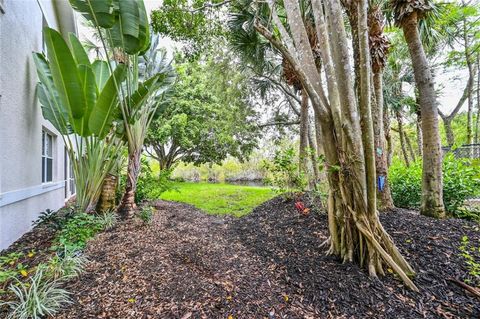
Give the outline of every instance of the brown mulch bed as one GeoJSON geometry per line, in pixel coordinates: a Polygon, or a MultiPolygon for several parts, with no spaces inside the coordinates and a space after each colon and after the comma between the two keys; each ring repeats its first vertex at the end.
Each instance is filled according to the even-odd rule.
{"type": "Polygon", "coordinates": [[[162,201],[154,203],[158,210],[151,225],[145,226],[139,221],[121,223],[114,229],[101,234],[89,243],[85,254],[91,259],[85,273],[66,287],[73,292],[74,302],[56,318],[229,318],[321,318],[480,318],[480,300],[447,279],[451,277],[463,280],[468,274],[458,250],[461,237],[467,234],[472,242],[478,243],[480,236],[477,224],[455,219],[437,221],[403,209],[381,214],[382,222],[418,273],[415,281],[421,293],[410,292],[391,274],[380,280],[370,279],[365,271],[352,264],[342,264],[334,258],[325,255],[325,249],[318,246],[327,238],[327,223],[325,214],[314,212],[304,216],[296,211],[293,202],[276,198],[258,207],[249,215],[239,219],[207,215],[189,205],[162,201]]]}

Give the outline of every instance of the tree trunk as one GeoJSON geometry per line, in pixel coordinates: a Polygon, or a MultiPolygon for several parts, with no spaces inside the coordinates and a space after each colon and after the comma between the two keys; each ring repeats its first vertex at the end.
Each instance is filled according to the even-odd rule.
{"type": "Polygon", "coordinates": [[[421,159],[423,156],[423,147],[422,149],[423,141],[423,137],[421,127],[421,121],[422,121],[420,112],[417,112],[416,130],[417,136],[417,153],[421,159]]]}
{"type": "Polygon", "coordinates": [[[107,212],[115,208],[116,189],[118,180],[116,175],[111,174],[107,174],[103,182],[102,187],[101,194],[99,200],[97,204],[97,212],[107,212]]]}
{"type": "Polygon", "coordinates": [[[383,113],[384,108],[383,104],[383,87],[382,72],[373,72],[374,100],[372,113],[373,115],[373,122],[375,146],[375,161],[377,181],[377,195],[378,201],[377,205],[380,210],[392,209],[394,206],[389,184],[388,175],[387,153],[385,147],[386,146],[383,118],[384,118],[383,113]]]}
{"type": "Polygon", "coordinates": [[[391,135],[391,131],[390,118],[387,105],[385,103],[384,105],[383,115],[384,125],[384,130],[386,145],[387,167],[390,167],[393,155],[392,139],[391,135]]]}
{"type": "Polygon", "coordinates": [[[316,184],[320,181],[319,163],[318,163],[317,159],[318,155],[316,151],[316,147],[312,130],[312,128],[309,120],[308,125],[308,137],[309,147],[311,151],[310,154],[310,159],[313,171],[313,174],[314,178],[310,180],[310,189],[315,189],[316,184]]]}
{"type": "MultiPolygon", "coordinates": [[[[472,144],[473,142],[473,111],[474,113],[473,106],[473,86],[469,86],[468,95],[468,100],[467,123],[467,135],[466,139],[467,139],[466,143],[468,144],[472,144]]],[[[474,73],[473,64],[472,66],[470,62],[468,65],[470,75],[471,73],[472,78],[474,78],[474,73]]]]}
{"type": "Polygon", "coordinates": [[[398,125],[398,129],[399,137],[402,153],[406,166],[408,167],[410,166],[410,162],[408,156],[405,139],[405,135],[403,129],[403,119],[401,114],[399,110],[396,110],[395,113],[398,125]]]}
{"type": "Polygon", "coordinates": [[[422,197],[420,212],[424,215],[440,218],[445,217],[445,210],[443,200],[442,154],[440,138],[438,128],[438,112],[433,80],[427,60],[420,38],[418,27],[417,15],[414,11],[403,21],[402,26],[404,34],[409,50],[413,65],[415,81],[418,89],[420,106],[422,117],[423,147],[422,197]]]}
{"type": "Polygon", "coordinates": [[[140,169],[141,149],[140,149],[129,152],[127,171],[125,192],[122,198],[120,206],[118,210],[119,215],[123,218],[129,218],[133,217],[136,209],[135,196],[138,178],[140,174],[140,169]]]}
{"type": "Polygon", "coordinates": [[[317,155],[319,156],[324,155],[323,140],[321,134],[321,125],[316,116],[314,116],[314,123],[316,147],[317,155]]]}
{"type": "Polygon", "coordinates": [[[477,113],[475,129],[475,143],[479,143],[479,136],[480,116],[480,51],[477,55],[477,103],[477,113]]]}
{"type": "Polygon", "coordinates": [[[309,126],[308,119],[308,108],[309,98],[307,92],[302,88],[301,94],[302,98],[301,102],[300,115],[300,134],[299,157],[299,169],[301,173],[307,173],[308,153],[307,155],[308,147],[308,124],[309,126]]]}
{"type": "Polygon", "coordinates": [[[448,117],[449,118],[443,118],[443,122],[446,135],[447,143],[448,146],[451,147],[453,146],[455,142],[455,138],[453,130],[451,125],[452,119],[448,117]]]}
{"type": "Polygon", "coordinates": [[[414,162],[416,161],[416,158],[414,150],[410,139],[407,133],[404,130],[405,142],[407,146],[408,151],[410,155],[411,160],[414,162]]]}

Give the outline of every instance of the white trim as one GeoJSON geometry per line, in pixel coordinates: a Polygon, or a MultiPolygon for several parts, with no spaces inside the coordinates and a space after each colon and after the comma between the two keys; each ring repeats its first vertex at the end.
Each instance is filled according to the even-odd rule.
{"type": "Polygon", "coordinates": [[[65,181],[60,181],[41,184],[32,187],[21,189],[16,190],[3,193],[0,193],[0,207],[1,207],[20,201],[58,189],[63,188],[65,181]]]}

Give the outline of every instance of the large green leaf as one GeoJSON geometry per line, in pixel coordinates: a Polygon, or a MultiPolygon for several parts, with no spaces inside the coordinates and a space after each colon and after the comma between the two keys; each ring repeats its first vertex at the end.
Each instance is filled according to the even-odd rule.
{"type": "Polygon", "coordinates": [[[46,27],[44,30],[44,36],[47,48],[47,53],[50,65],[53,81],[58,92],[60,99],[72,117],[78,119],[82,117],[86,108],[86,103],[83,91],[82,84],[75,61],[67,44],[60,34],[56,30],[46,27]]]}
{"type": "Polygon", "coordinates": [[[140,45],[144,44],[143,45],[140,50],[140,54],[143,54],[150,46],[150,28],[146,11],[143,0],[136,0],[137,2],[138,7],[139,11],[139,39],[140,45]]]}
{"type": "Polygon", "coordinates": [[[69,129],[68,120],[68,115],[65,110],[59,107],[59,102],[56,96],[51,94],[46,86],[42,83],[37,83],[37,94],[39,101],[41,105],[42,113],[43,117],[47,120],[58,130],[60,134],[65,135],[72,133],[69,129]]]}
{"type": "Polygon", "coordinates": [[[89,127],[92,133],[102,138],[109,132],[111,124],[114,118],[115,109],[118,107],[118,99],[119,93],[117,90],[117,86],[124,80],[126,73],[126,68],[124,64],[119,64],[104,86],[90,115],[89,122],[89,127]]]}
{"type": "Polygon", "coordinates": [[[70,0],[71,5],[75,10],[79,12],[88,20],[92,22],[95,26],[99,26],[105,28],[111,28],[114,24],[116,20],[115,17],[114,5],[113,0],[70,0]]]}
{"type": "Polygon", "coordinates": [[[73,56],[75,60],[78,65],[82,64],[86,65],[90,65],[90,61],[86,52],[83,46],[76,36],[72,33],[69,33],[69,39],[73,56]]]}
{"type": "Polygon", "coordinates": [[[85,137],[91,135],[91,132],[89,128],[89,118],[92,111],[97,101],[97,88],[95,80],[95,76],[90,66],[84,65],[79,65],[78,70],[82,83],[82,90],[85,101],[85,106],[84,113],[82,117],[78,119],[74,119],[75,132],[81,136],[85,137]]]}
{"type": "Polygon", "coordinates": [[[93,71],[95,75],[97,86],[99,91],[102,91],[104,86],[108,79],[110,75],[110,72],[107,61],[97,60],[92,63],[92,65],[93,71]]]}
{"type": "Polygon", "coordinates": [[[145,51],[148,49],[150,42],[148,17],[144,5],[143,0],[114,0],[118,2],[119,11],[118,14],[118,20],[112,28],[110,33],[115,47],[122,47],[127,54],[134,54],[145,51]]]}
{"type": "Polygon", "coordinates": [[[33,55],[34,62],[36,66],[38,76],[41,82],[37,86],[37,94],[41,105],[43,117],[51,122],[54,127],[62,134],[67,134],[71,132],[68,129],[69,126],[68,113],[61,102],[54,84],[49,65],[43,54],[35,53],[33,55]]]}

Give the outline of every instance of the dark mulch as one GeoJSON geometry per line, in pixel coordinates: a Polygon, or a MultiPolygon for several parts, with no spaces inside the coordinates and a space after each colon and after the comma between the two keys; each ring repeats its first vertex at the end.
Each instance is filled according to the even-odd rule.
{"type": "Polygon", "coordinates": [[[334,257],[325,256],[325,250],[318,247],[327,237],[326,216],[320,213],[300,214],[295,210],[293,201],[276,198],[256,208],[252,214],[239,219],[207,215],[188,205],[161,201],[155,204],[158,211],[149,227],[138,221],[119,224],[115,229],[99,235],[89,243],[86,253],[91,260],[85,274],[67,286],[73,293],[74,304],[56,318],[226,318],[230,315],[237,318],[480,318],[480,301],[446,279],[451,277],[461,279],[466,277],[467,273],[457,247],[463,234],[469,236],[472,242],[480,241],[480,233],[476,224],[454,219],[438,221],[404,210],[396,210],[382,215],[382,222],[412,265],[418,272],[415,282],[420,289],[420,294],[409,291],[390,274],[380,280],[372,280],[363,270],[352,264],[341,264],[334,257]]]}

